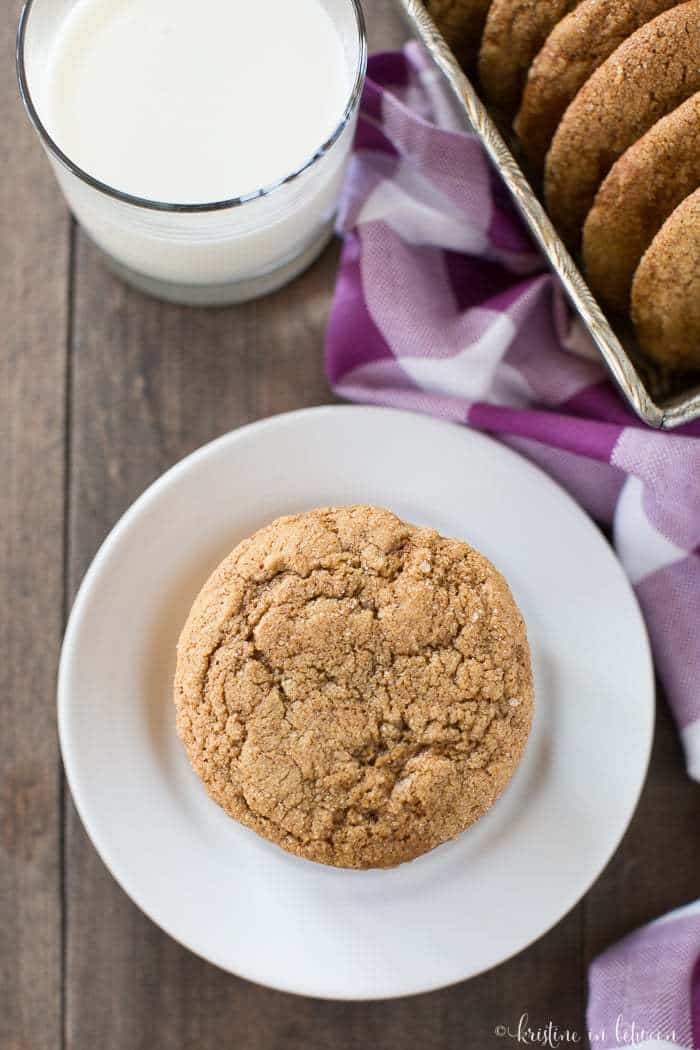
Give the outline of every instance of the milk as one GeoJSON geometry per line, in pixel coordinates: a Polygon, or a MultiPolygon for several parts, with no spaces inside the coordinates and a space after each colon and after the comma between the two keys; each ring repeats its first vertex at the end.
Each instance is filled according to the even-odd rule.
{"type": "Polygon", "coordinates": [[[258,294],[282,283],[313,258],[327,238],[353,130],[352,106],[364,69],[364,40],[354,0],[80,0],[57,13],[56,0],[32,0],[25,30],[27,84],[57,176],[76,215],[118,269],[153,293],[193,301],[226,301],[258,294]],[[219,205],[275,186],[307,165],[307,171],[266,195],[232,208],[219,205]],[[157,207],[138,207],[122,195],[153,202],[157,207]],[[35,19],[35,54],[30,50],[35,19]],[[334,144],[318,156],[330,139],[334,144]]]}
{"type": "Polygon", "coordinates": [[[301,167],[332,134],[341,118],[350,93],[350,72],[340,36],[319,0],[78,0],[59,30],[50,55],[43,95],[43,111],[48,132],[75,163],[102,181],[125,192],[154,200],[184,203],[202,203],[234,198],[270,185],[301,167]]]}

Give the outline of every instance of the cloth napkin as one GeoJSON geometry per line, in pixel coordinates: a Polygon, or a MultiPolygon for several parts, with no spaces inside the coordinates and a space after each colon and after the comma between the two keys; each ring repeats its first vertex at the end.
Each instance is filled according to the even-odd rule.
{"type": "MultiPolygon", "coordinates": [[[[475,137],[464,133],[437,74],[415,42],[401,52],[375,55],[370,61],[354,152],[338,219],[344,245],[327,335],[326,367],[333,390],[347,399],[415,410],[487,431],[537,463],[559,481],[597,520],[612,528],[615,547],[635,589],[648,626],[656,663],[683,740],[689,774],[700,781],[700,422],[669,432],[654,431],[637,419],[612,386],[589,336],[568,309],[560,288],[530,240],[475,137]]],[[[588,1024],[592,1044],[603,1048],[622,1045],[700,1047],[700,903],[638,931],[597,959],[591,967],[588,1024]]]]}
{"type": "Polygon", "coordinates": [[[604,1050],[628,1046],[646,1050],[679,1049],[700,1050],[700,902],[669,914],[630,935],[595,960],[590,968],[587,1022],[591,1046],[604,1050]]]}
{"type": "Polygon", "coordinates": [[[405,408],[460,422],[493,434],[549,471],[597,520],[612,528],[616,550],[631,580],[646,619],[656,663],[684,743],[689,774],[700,781],[700,421],[667,433],[648,428],[628,409],[610,382],[590,337],[568,309],[560,287],[526,233],[476,137],[459,131],[442,83],[415,42],[402,52],[377,54],[370,59],[355,148],[338,220],[345,243],[326,340],[326,368],[333,389],[346,399],[405,408]]]}

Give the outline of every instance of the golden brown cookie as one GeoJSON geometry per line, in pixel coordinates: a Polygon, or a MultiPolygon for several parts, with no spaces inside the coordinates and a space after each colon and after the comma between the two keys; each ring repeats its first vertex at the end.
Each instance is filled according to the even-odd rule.
{"type": "Polygon", "coordinates": [[[633,277],[642,256],[666,219],[682,201],[700,185],[700,91],[657,123],[616,162],[600,188],[584,225],[583,240],[583,257],[590,287],[603,303],[619,311],[628,311],[633,277]]]}
{"type": "Polygon", "coordinates": [[[177,728],[192,765],[211,796],[230,816],[291,852],[314,861],[349,868],[389,867],[412,859],[456,835],[479,819],[502,793],[520,759],[532,724],[533,687],[525,625],[505,581],[484,556],[463,543],[402,522],[387,510],[358,506],[317,510],[277,520],[242,543],[219,566],[196,599],[179,641],[175,689],[177,728]]]}
{"type": "Polygon", "coordinates": [[[632,315],[640,345],[648,356],[667,366],[679,369],[700,368],[700,189],[680,204],[666,221],[643,257],[635,276],[632,289],[632,315]]]}
{"type": "Polygon", "coordinates": [[[529,165],[535,174],[541,175],[547,151],[560,121],[569,105],[590,76],[632,33],[662,12],[676,5],[680,0],[582,0],[575,8],[555,26],[530,67],[515,128],[529,165]]]}
{"type": "Polygon", "coordinates": [[[569,107],[560,123],[547,156],[545,168],[545,196],[550,216],[571,246],[578,243],[585,218],[592,205],[598,188],[615,161],[655,123],[700,88],[700,0],[689,0],[665,12],[638,30],[613,53],[591,76],[569,107]]]}
{"type": "Polygon", "coordinates": [[[478,72],[484,100],[502,120],[510,122],[517,111],[529,66],[553,28],[566,13],[574,7],[577,0],[492,0],[485,26],[479,55],[478,72]]]}
{"type": "Polygon", "coordinates": [[[426,0],[425,6],[460,63],[468,71],[474,68],[484,26],[491,0],[426,0]]]}

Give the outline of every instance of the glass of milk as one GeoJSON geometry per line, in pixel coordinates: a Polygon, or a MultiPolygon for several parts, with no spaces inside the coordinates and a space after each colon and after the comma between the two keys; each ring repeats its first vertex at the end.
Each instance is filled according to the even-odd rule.
{"type": "Polygon", "coordinates": [[[171,301],[205,305],[235,303],[270,292],[295,277],[314,260],[330,238],[343,172],[349,155],[366,67],[366,38],[359,0],[28,0],[21,16],[16,50],[21,95],[72,211],[119,275],[145,292],[171,301]]]}

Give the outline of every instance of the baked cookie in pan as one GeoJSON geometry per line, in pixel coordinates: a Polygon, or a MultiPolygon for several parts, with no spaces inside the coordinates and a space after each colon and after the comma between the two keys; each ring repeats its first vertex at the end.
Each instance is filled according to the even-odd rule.
{"type": "Polygon", "coordinates": [[[663,13],[638,30],[626,41],[593,73],[569,107],[559,125],[546,159],[544,190],[550,216],[565,240],[573,247],[579,242],[584,221],[593,203],[597,190],[617,159],[655,123],[700,89],[700,0],[689,0],[663,13]]]}
{"type": "Polygon", "coordinates": [[[662,364],[677,369],[700,369],[700,189],[696,191],[680,204],[666,221],[643,257],[637,270],[632,287],[632,316],[641,348],[648,356],[662,364]]]}
{"type": "Polygon", "coordinates": [[[630,35],[653,18],[677,4],[679,0],[582,0],[553,29],[530,67],[515,128],[528,164],[534,175],[541,175],[546,155],[559,123],[569,105],[591,75],[630,35]]]}
{"type": "Polygon", "coordinates": [[[425,0],[425,6],[461,65],[469,72],[474,70],[483,30],[491,0],[425,0]]]}
{"type": "Polygon", "coordinates": [[[529,67],[553,28],[575,5],[578,0],[493,0],[487,17],[480,49],[478,66],[479,80],[484,100],[501,120],[510,123],[517,112],[529,67]]]}
{"type": "Polygon", "coordinates": [[[585,223],[583,234],[583,254],[587,278],[592,291],[606,305],[620,312],[629,310],[632,280],[641,258],[665,220],[684,199],[700,186],[700,91],[656,124],[621,156],[612,168],[599,190],[585,223]]]}

